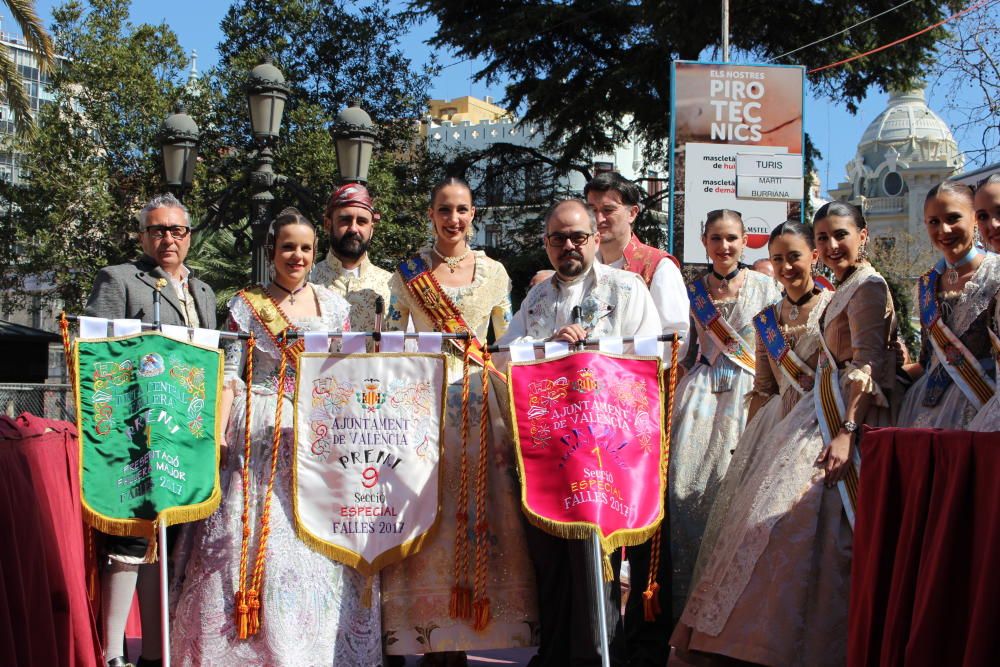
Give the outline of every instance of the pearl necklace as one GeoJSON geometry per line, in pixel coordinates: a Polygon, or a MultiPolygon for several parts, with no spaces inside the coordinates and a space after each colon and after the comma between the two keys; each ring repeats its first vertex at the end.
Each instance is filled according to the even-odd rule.
{"type": "Polygon", "coordinates": [[[447,265],[451,273],[454,273],[462,261],[471,253],[471,249],[467,248],[465,252],[461,255],[456,257],[445,255],[440,252],[435,243],[432,247],[432,252],[447,265]]]}

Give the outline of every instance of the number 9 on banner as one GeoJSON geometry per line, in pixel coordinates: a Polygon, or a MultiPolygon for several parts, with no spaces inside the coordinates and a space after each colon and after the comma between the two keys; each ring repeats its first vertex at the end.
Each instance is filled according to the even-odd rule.
{"type": "Polygon", "coordinates": [[[363,479],[362,485],[366,488],[372,488],[378,483],[379,477],[378,470],[374,467],[368,467],[363,470],[361,474],[363,479]]]}

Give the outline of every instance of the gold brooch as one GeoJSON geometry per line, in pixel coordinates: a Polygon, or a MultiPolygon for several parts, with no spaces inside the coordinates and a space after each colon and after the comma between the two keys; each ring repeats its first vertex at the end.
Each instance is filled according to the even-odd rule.
{"type": "Polygon", "coordinates": [[[274,307],[269,305],[265,305],[261,310],[261,317],[264,321],[268,323],[272,322],[276,319],[278,314],[274,307]]]}

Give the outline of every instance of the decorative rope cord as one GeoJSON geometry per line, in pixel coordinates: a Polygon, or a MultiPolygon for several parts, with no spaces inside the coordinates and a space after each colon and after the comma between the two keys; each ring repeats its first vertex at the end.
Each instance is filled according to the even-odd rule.
{"type": "MultiPolygon", "coordinates": [[[[657,580],[660,559],[662,522],[652,537],[647,589],[643,593],[644,620],[651,623],[662,611],[659,599],[660,586],[657,580]]],[[[671,365],[669,371],[669,392],[667,406],[665,443],[661,466],[665,480],[669,467],[669,456],[672,432],[673,413],[677,380],[678,344],[678,337],[675,333],[671,345],[671,365]]]]}
{"type": "Polygon", "coordinates": [[[279,370],[277,392],[277,402],[272,442],[270,471],[261,519],[261,530],[250,592],[251,597],[249,601],[250,610],[248,631],[255,635],[259,628],[260,593],[262,589],[267,544],[271,529],[269,519],[281,442],[281,422],[283,407],[285,382],[288,360],[287,330],[282,334],[281,347],[281,359],[279,370]]]}
{"type": "MultiPolygon", "coordinates": [[[[91,601],[97,600],[98,582],[98,568],[96,550],[92,528],[84,522],[82,526],[85,542],[85,566],[88,597],[91,601]]],[[[73,392],[75,400],[78,389],[76,382],[69,328],[70,324],[64,310],[60,317],[59,325],[61,334],[68,379],[73,392]]]]}
{"type": "Polygon", "coordinates": [[[479,454],[476,477],[476,544],[475,581],[473,609],[473,630],[482,631],[487,627],[491,619],[490,599],[486,594],[487,553],[489,530],[486,508],[488,459],[489,392],[490,382],[489,372],[490,353],[484,350],[483,355],[484,364],[481,371],[482,409],[480,413],[479,454]]]}
{"type": "Polygon", "coordinates": [[[251,333],[247,346],[246,358],[244,446],[244,457],[242,471],[242,485],[243,501],[241,525],[242,530],[239,577],[239,589],[235,595],[237,637],[245,640],[248,636],[248,620],[249,606],[243,588],[246,576],[251,529],[249,523],[249,488],[251,449],[251,389],[253,378],[253,354],[256,343],[255,336],[251,333]]]}
{"type": "Polygon", "coordinates": [[[76,390],[75,375],[75,370],[73,362],[72,349],[69,332],[69,323],[64,310],[60,318],[59,325],[62,338],[63,347],[69,382],[75,393],[76,390]]]}
{"type": "Polygon", "coordinates": [[[463,375],[461,412],[462,416],[461,437],[460,478],[459,495],[456,507],[456,529],[454,546],[455,566],[455,578],[450,603],[450,617],[457,619],[468,619],[472,617],[472,592],[468,578],[469,561],[468,520],[468,482],[467,449],[469,426],[470,366],[471,343],[467,340],[463,360],[463,375]]]}
{"type": "MultiPolygon", "coordinates": [[[[280,344],[281,359],[279,367],[277,390],[277,402],[271,448],[270,474],[264,496],[263,509],[261,515],[261,528],[253,570],[248,587],[242,595],[237,594],[237,630],[239,638],[246,638],[257,633],[260,626],[260,596],[263,580],[267,544],[270,531],[269,517],[281,440],[281,419],[284,395],[284,385],[287,369],[288,357],[287,332],[284,332],[280,344]]],[[[244,493],[244,536],[249,552],[249,492],[244,493]]],[[[244,489],[248,491],[248,484],[250,457],[246,456],[244,463],[244,489]]],[[[249,453],[249,436],[245,434],[245,451],[249,453]]],[[[246,579],[242,578],[241,585],[246,584],[246,579]]],[[[245,566],[241,561],[241,570],[245,570],[245,566]]]]}

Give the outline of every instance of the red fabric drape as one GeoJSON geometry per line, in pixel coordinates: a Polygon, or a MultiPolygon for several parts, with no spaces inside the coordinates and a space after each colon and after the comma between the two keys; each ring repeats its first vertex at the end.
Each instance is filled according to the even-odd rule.
{"type": "Polygon", "coordinates": [[[0,587],[0,665],[44,665],[91,667],[102,663],[95,621],[87,596],[84,562],[84,546],[80,502],[76,428],[67,422],[46,420],[25,413],[16,419],[0,416],[0,587]]]}
{"type": "Polygon", "coordinates": [[[848,663],[851,667],[920,667],[996,665],[1000,651],[1000,434],[908,429],[874,429],[866,432],[861,445],[862,467],[854,541],[850,607],[848,663]]]}

